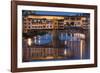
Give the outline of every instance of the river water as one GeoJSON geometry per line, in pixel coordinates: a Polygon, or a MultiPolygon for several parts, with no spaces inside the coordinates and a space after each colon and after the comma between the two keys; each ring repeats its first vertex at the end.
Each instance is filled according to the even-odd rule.
{"type": "Polygon", "coordinates": [[[28,46],[28,41],[29,37],[28,39],[23,39],[23,62],[28,61],[40,61],[55,60],[70,60],[85,59],[89,59],[90,57],[90,46],[89,42],[90,44],[88,37],[89,39],[89,36],[88,31],[79,32],[81,31],[79,30],[73,30],[75,31],[71,30],[40,30],[42,31],[46,31],[47,33],[43,35],[39,35],[33,36],[34,37],[30,38],[31,40],[31,44],[32,45],[28,46]]]}

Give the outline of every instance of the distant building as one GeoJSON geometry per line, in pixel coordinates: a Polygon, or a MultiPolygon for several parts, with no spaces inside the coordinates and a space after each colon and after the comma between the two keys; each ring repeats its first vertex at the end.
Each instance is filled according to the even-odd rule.
{"type": "Polygon", "coordinates": [[[91,18],[84,16],[65,16],[67,17],[61,16],[34,16],[31,15],[23,17],[23,32],[27,32],[33,29],[63,29],[69,26],[72,27],[81,27],[85,29],[89,29],[89,27],[90,21],[89,23],[90,19],[91,18]]]}
{"type": "Polygon", "coordinates": [[[60,19],[64,19],[64,17],[56,16],[27,16],[23,18],[23,30],[24,32],[28,32],[29,30],[36,29],[58,29],[58,20],[60,19]]]}
{"type": "Polygon", "coordinates": [[[84,16],[67,16],[69,17],[65,17],[64,20],[64,25],[67,26],[82,27],[84,27],[84,26],[88,27],[89,23],[89,20],[87,19],[90,19],[84,16]]]}

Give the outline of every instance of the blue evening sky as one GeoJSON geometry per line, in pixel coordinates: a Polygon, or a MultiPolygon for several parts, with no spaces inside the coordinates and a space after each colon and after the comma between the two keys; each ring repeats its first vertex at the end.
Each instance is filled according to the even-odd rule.
{"type": "Polygon", "coordinates": [[[54,15],[63,16],[67,16],[65,15],[69,16],[72,15],[70,16],[80,14],[80,13],[66,12],[60,12],[48,11],[36,11],[35,14],[44,15],[54,15]]]}
{"type": "MultiPolygon", "coordinates": [[[[30,14],[33,15],[31,14],[40,15],[46,15],[59,16],[77,16],[75,15],[85,14],[83,13],[71,12],[61,12],[49,11],[35,11],[27,10],[23,10],[23,15],[30,15],[30,14]],[[30,13],[28,14],[28,12],[32,12],[30,13]]],[[[88,13],[87,12],[87,14],[88,14],[88,13]]]]}

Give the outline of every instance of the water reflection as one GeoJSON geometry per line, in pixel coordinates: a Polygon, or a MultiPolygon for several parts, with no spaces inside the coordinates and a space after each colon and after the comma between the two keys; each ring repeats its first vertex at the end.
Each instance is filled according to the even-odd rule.
{"type": "Polygon", "coordinates": [[[31,46],[32,44],[32,39],[30,38],[28,38],[27,41],[28,46],[31,46]]]}
{"type": "Polygon", "coordinates": [[[27,41],[24,41],[27,39],[23,39],[23,48],[24,46],[23,55],[23,59],[24,63],[26,61],[30,61],[31,58],[31,61],[49,60],[65,60],[63,59],[67,60],[84,59],[89,59],[90,57],[90,55],[89,46],[86,46],[90,44],[89,43],[85,41],[89,38],[86,38],[86,34],[85,33],[75,32],[71,32],[64,30],[45,30],[47,33],[43,35],[37,35],[32,37],[34,38],[28,38],[28,45],[31,47],[25,46],[27,45],[27,41]],[[32,50],[29,50],[30,49],[32,50]]]}
{"type": "Polygon", "coordinates": [[[52,41],[52,37],[50,33],[48,33],[44,35],[40,35],[36,36],[33,38],[34,44],[39,45],[44,45],[50,43],[52,41]]]}
{"type": "Polygon", "coordinates": [[[71,33],[60,33],[59,38],[61,41],[69,40],[69,41],[73,40],[72,41],[80,40],[76,37],[78,36],[73,36],[73,34],[71,33]]]}

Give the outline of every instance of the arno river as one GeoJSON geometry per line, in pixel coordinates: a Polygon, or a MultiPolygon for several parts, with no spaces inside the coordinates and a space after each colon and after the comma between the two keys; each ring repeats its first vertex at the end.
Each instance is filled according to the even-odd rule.
{"type": "Polygon", "coordinates": [[[39,31],[41,31],[45,32],[43,31],[47,32],[43,35],[38,35],[34,36],[31,38],[23,39],[23,62],[30,61],[37,61],[52,60],[70,60],[85,59],[89,59],[90,57],[90,52],[89,31],[85,30],[84,31],[78,30],[36,30],[39,31]]]}

